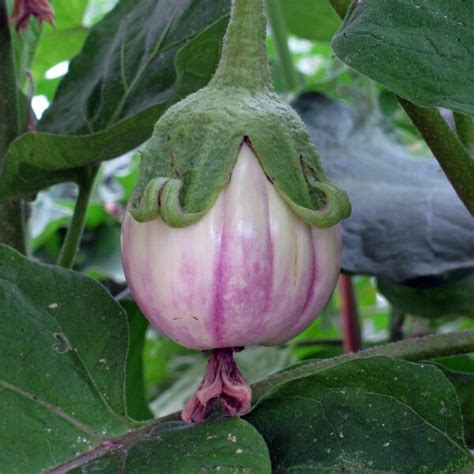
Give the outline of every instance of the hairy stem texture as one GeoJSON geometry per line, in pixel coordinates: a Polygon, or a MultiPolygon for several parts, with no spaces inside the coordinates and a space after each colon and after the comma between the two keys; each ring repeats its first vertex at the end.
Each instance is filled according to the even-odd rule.
{"type": "Polygon", "coordinates": [[[271,76],[268,61],[268,56],[266,42],[266,18],[264,8],[264,0],[232,0],[231,19],[224,39],[222,56],[215,75],[210,84],[221,86],[238,87],[256,91],[267,88],[271,83],[271,76]]]}

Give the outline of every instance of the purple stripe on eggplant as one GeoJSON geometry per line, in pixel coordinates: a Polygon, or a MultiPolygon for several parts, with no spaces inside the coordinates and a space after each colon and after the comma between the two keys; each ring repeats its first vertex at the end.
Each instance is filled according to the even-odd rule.
{"type": "Polygon", "coordinates": [[[266,177],[257,158],[249,146],[243,144],[229,183],[224,189],[211,210],[198,222],[187,227],[176,229],[169,227],[159,219],[142,224],[135,221],[128,212],[123,224],[122,241],[124,268],[131,292],[141,309],[159,331],[184,346],[203,350],[261,344],[272,345],[283,343],[295,336],[315,319],[330,297],[336,282],[340,261],[339,235],[336,227],[325,229],[313,229],[293,213],[266,177]]]}

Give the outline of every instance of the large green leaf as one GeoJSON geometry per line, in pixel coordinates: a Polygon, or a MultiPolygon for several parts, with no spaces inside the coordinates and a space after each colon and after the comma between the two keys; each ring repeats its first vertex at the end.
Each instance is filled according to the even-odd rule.
{"type": "Polygon", "coordinates": [[[148,322],[143,315],[134,301],[130,300],[125,300],[120,302],[126,311],[129,324],[129,330],[130,344],[127,362],[126,393],[128,414],[135,420],[146,420],[153,417],[146,401],[143,366],[143,353],[146,333],[148,326],[148,322]]]}
{"type": "Polygon", "coordinates": [[[292,104],[305,122],[320,153],[322,163],[330,179],[346,191],[352,204],[353,211],[350,217],[341,222],[343,241],[342,267],[346,272],[380,276],[399,282],[461,270],[468,271],[474,269],[474,220],[459,199],[434,158],[428,155],[414,155],[402,142],[395,132],[392,125],[379,114],[363,111],[314,93],[306,93],[299,96],[292,104]]]}
{"type": "Polygon", "coordinates": [[[434,361],[441,369],[449,379],[455,388],[457,393],[463,415],[464,427],[464,431],[467,445],[471,448],[474,448],[474,354],[461,355],[437,359],[434,361]]]}
{"type": "Polygon", "coordinates": [[[93,28],[81,52],[71,63],[69,71],[59,86],[54,102],[39,125],[41,132],[23,135],[13,143],[7,155],[0,186],[0,198],[29,196],[46,187],[62,181],[76,181],[84,165],[116,157],[141,144],[151,135],[153,125],[166,108],[185,96],[206,84],[215,70],[220,54],[221,41],[226,28],[229,0],[184,0],[178,3],[173,0],[122,0],[112,12],[93,28]]]}
{"type": "Polygon", "coordinates": [[[332,7],[329,0],[320,0],[316,1],[312,0],[276,0],[282,1],[283,9],[288,28],[291,33],[302,38],[314,41],[330,41],[342,22],[341,21],[332,7]]]}
{"type": "Polygon", "coordinates": [[[80,54],[71,62],[70,72],[62,82],[52,105],[41,122],[40,129],[48,132],[72,134],[85,134],[103,130],[118,122],[154,105],[161,104],[176,94],[176,80],[180,73],[189,72],[196,84],[188,84],[181,76],[182,85],[189,91],[206,83],[219,58],[220,36],[206,36],[204,42],[192,48],[193,55],[187,54],[179,65],[183,68],[177,74],[174,67],[175,56],[184,45],[223,18],[228,12],[229,1],[189,0],[178,2],[171,0],[122,0],[113,11],[92,30],[80,54]],[[198,57],[193,56],[199,51],[198,57]]]}
{"type": "Polygon", "coordinates": [[[474,308],[473,304],[474,286],[474,273],[470,273],[460,278],[451,278],[447,276],[443,278],[431,279],[421,279],[412,284],[398,284],[383,278],[378,279],[378,286],[379,290],[389,301],[395,307],[405,312],[424,317],[463,316],[474,318],[474,308]]]}
{"type": "Polygon", "coordinates": [[[169,423],[159,424],[156,428],[143,430],[139,441],[134,441],[131,435],[125,442],[132,441],[125,456],[122,450],[116,450],[110,454],[106,453],[98,459],[86,463],[70,472],[78,473],[91,472],[99,472],[103,474],[114,474],[118,473],[137,474],[170,473],[184,474],[218,472],[226,474],[241,473],[250,473],[269,474],[271,470],[270,458],[264,441],[259,433],[249,424],[238,418],[226,418],[195,425],[186,425],[182,423],[169,423]]]}
{"type": "Polygon", "coordinates": [[[122,466],[122,472],[205,472],[222,467],[221,472],[269,472],[269,457],[264,441],[254,428],[241,419],[221,419],[198,425],[153,422],[138,425],[127,417],[125,405],[125,369],[128,341],[127,320],[121,307],[100,284],[76,272],[34,263],[8,247],[0,245],[0,316],[1,320],[0,343],[0,473],[36,474],[48,470],[59,472],[86,465],[85,471],[117,472],[117,466],[122,466]],[[64,464],[68,466],[57,470],[53,468],[64,464]]]}
{"type": "Polygon", "coordinates": [[[8,247],[0,245],[0,315],[1,319],[0,344],[0,442],[0,472],[24,473],[37,472],[65,461],[101,443],[104,438],[116,436],[134,426],[126,417],[124,401],[124,374],[127,349],[127,322],[122,309],[99,284],[76,273],[33,263],[8,247]]]}
{"type": "Polygon", "coordinates": [[[379,357],[349,361],[304,378],[285,383],[266,395],[246,418],[261,432],[268,444],[274,472],[336,472],[345,471],[365,473],[396,472],[459,472],[471,465],[472,459],[463,442],[462,420],[455,392],[452,386],[439,370],[434,367],[379,357]]]}
{"type": "Polygon", "coordinates": [[[377,1],[354,1],[341,28],[334,38],[333,47],[336,54],[345,63],[403,97],[421,106],[443,106],[463,113],[474,114],[474,23],[474,2],[464,0],[379,0],[377,1]]]}

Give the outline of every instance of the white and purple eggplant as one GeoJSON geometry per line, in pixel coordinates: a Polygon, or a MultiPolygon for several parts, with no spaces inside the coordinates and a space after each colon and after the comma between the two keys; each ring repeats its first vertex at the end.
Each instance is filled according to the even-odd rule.
{"type": "Polygon", "coordinates": [[[276,96],[272,89],[265,43],[265,18],[262,0],[233,0],[231,18],[225,38],[221,61],[210,85],[171,107],[158,122],[142,156],[140,175],[122,226],[122,250],[125,273],[132,294],[145,315],[158,330],[183,346],[211,351],[207,372],[196,393],[188,402],[182,414],[184,421],[202,421],[217,400],[230,415],[247,412],[251,401],[251,392],[233,359],[233,352],[249,345],[276,345],[286,342],[302,331],[314,320],[330,298],[340,269],[340,239],[337,222],[350,214],[350,206],[346,194],[327,180],[307,131],[296,113],[276,96]]]}

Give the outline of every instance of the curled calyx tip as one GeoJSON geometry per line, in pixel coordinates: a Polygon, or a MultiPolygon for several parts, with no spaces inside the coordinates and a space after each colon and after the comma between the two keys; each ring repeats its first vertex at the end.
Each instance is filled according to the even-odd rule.
{"type": "Polygon", "coordinates": [[[314,185],[314,189],[324,195],[324,204],[318,209],[310,208],[303,206],[297,204],[283,192],[280,193],[291,209],[306,222],[314,227],[323,228],[327,228],[336,224],[341,220],[349,217],[352,210],[350,202],[346,192],[333,184],[328,182],[321,182],[314,185]]]}
{"type": "Polygon", "coordinates": [[[167,178],[160,177],[151,180],[147,185],[140,200],[132,198],[129,207],[129,211],[137,222],[143,223],[154,219],[159,216],[169,225],[173,227],[185,227],[197,221],[205,212],[190,213],[185,211],[180,202],[180,192],[184,183],[179,179],[167,178]]]}
{"type": "Polygon", "coordinates": [[[183,421],[188,422],[200,422],[205,419],[215,405],[220,403],[228,415],[233,416],[240,414],[244,414],[249,411],[251,402],[251,390],[249,386],[246,382],[233,357],[233,352],[241,350],[241,348],[224,348],[222,349],[213,349],[210,353],[209,360],[205,375],[195,393],[187,402],[181,414],[183,421]]]}

